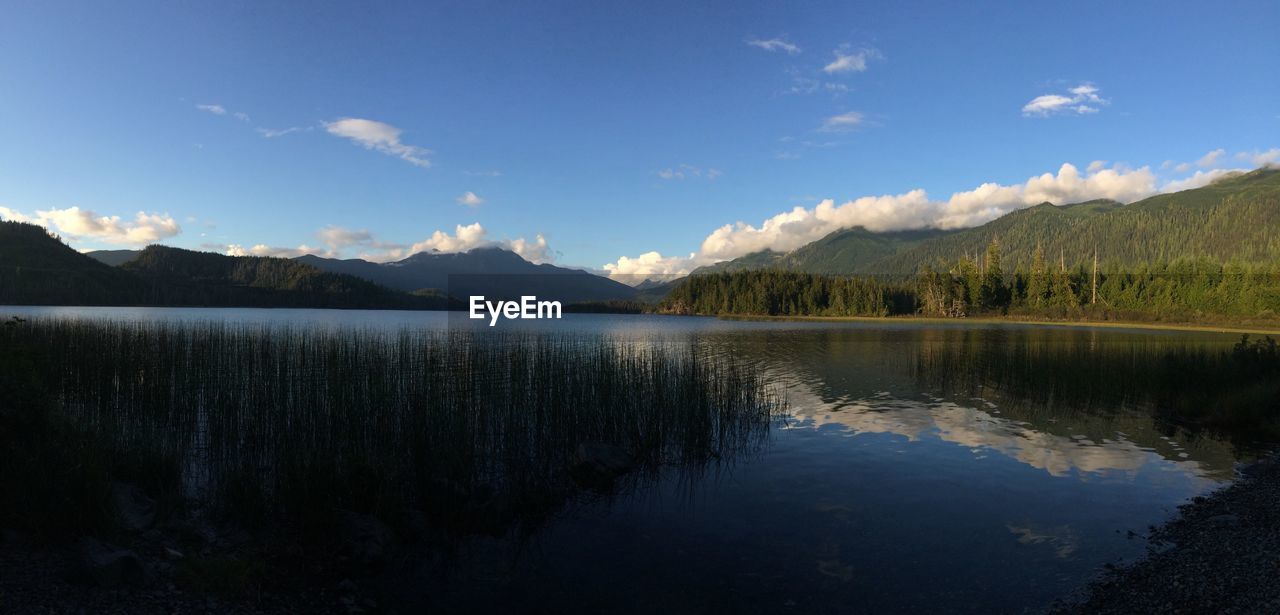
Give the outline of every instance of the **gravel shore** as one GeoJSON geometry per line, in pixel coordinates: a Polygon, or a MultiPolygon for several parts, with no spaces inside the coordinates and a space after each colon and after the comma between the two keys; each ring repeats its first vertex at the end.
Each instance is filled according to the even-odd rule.
{"type": "Polygon", "coordinates": [[[1144,559],[1124,567],[1110,570],[1086,589],[1081,596],[1055,604],[1048,611],[1052,613],[1280,613],[1280,461],[1273,457],[1246,468],[1240,480],[1217,492],[1197,498],[1180,508],[1180,516],[1151,532],[1151,553],[1144,559]]]}

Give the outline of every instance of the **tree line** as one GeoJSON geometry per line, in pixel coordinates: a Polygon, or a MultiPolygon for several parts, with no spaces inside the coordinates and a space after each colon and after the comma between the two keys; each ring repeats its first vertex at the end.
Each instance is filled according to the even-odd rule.
{"type": "Polygon", "coordinates": [[[684,314],[731,314],[805,316],[885,316],[897,313],[903,308],[902,301],[911,299],[905,289],[885,284],[871,277],[842,277],[774,270],[754,270],[690,276],[670,292],[661,305],[662,311],[684,314]]]}
{"type": "Polygon", "coordinates": [[[1200,257],[1144,263],[1128,267],[1102,260],[1096,250],[1091,259],[1069,262],[1063,253],[1048,255],[1039,245],[1033,250],[1029,266],[1019,264],[1013,271],[1006,271],[1000,242],[994,239],[981,256],[964,255],[953,261],[941,260],[921,267],[915,276],[884,277],[870,276],[829,276],[770,270],[690,276],[665,299],[660,309],[671,313],[800,316],[864,316],[921,315],[934,317],[1013,316],[1065,319],[1132,320],[1274,319],[1280,309],[1280,263],[1251,264],[1200,257]]]}

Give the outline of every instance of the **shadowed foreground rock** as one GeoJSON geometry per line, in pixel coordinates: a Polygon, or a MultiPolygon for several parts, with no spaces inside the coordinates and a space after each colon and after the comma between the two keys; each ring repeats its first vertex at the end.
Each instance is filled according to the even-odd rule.
{"type": "Polygon", "coordinates": [[[1280,462],[1273,458],[1251,466],[1236,484],[1182,506],[1180,516],[1151,533],[1152,552],[1146,559],[1110,572],[1090,586],[1080,600],[1053,605],[1050,612],[1113,613],[1155,612],[1208,613],[1280,613],[1280,462]]]}

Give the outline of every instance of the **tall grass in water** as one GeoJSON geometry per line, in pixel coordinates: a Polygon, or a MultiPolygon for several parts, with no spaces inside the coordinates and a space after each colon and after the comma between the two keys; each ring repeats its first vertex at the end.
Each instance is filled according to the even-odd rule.
{"type": "Polygon", "coordinates": [[[598,441],[623,447],[650,473],[665,464],[696,464],[760,447],[778,403],[755,373],[733,362],[700,356],[695,343],[675,348],[618,344],[596,337],[557,337],[404,331],[318,330],[211,324],[185,325],[38,320],[13,328],[12,335],[43,349],[45,379],[58,407],[107,448],[153,466],[149,488],[189,494],[246,524],[291,520],[322,527],[335,509],[349,509],[389,516],[407,508],[421,511],[441,523],[463,528],[486,523],[499,528],[520,521],[521,514],[555,508],[570,490],[566,472],[580,443],[598,441]]]}

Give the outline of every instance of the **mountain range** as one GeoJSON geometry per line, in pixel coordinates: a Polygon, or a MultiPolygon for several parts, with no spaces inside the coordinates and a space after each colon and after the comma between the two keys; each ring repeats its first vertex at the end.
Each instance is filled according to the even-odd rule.
{"type": "MultiPolygon", "coordinates": [[[[507,250],[491,247],[456,253],[422,252],[396,262],[377,263],[359,259],[238,257],[159,246],[138,250],[106,250],[80,254],[39,226],[5,221],[0,224],[0,304],[179,305],[439,309],[462,307],[464,297],[514,298],[525,293],[568,303],[631,302],[656,303],[680,282],[651,280],[634,288],[585,271],[530,262],[507,250]]],[[[764,250],[695,270],[692,274],[772,269],[818,274],[910,276],[926,264],[981,254],[993,239],[1001,244],[1006,270],[1028,265],[1037,246],[1050,258],[1076,263],[1092,260],[1095,249],[1101,261],[1123,267],[1194,257],[1243,262],[1273,262],[1280,257],[1280,170],[1267,168],[1227,177],[1200,188],[1159,195],[1127,204],[1104,200],[1061,205],[1044,203],[1010,213],[978,227],[954,230],[931,229],[873,232],[860,227],[843,229],[789,252],[764,250]]]]}
{"type": "Polygon", "coordinates": [[[1046,203],[1015,211],[980,226],[959,230],[924,230],[875,233],[860,227],[840,230],[790,252],[761,251],[699,269],[693,273],[771,269],[820,274],[852,274],[902,276],[916,273],[922,265],[981,254],[994,239],[1000,241],[1006,269],[1029,265],[1037,246],[1052,259],[1074,263],[1090,261],[1096,249],[1100,260],[1123,267],[1199,256],[1219,261],[1262,262],[1280,259],[1280,169],[1265,168],[1220,179],[1204,187],[1149,197],[1126,205],[1108,199],[1061,205],[1046,203]]]}
{"type": "Polygon", "coordinates": [[[440,295],[426,296],[401,293],[353,276],[325,272],[302,262],[262,257],[235,257],[153,245],[132,255],[112,254],[111,258],[130,256],[115,267],[76,251],[38,225],[0,221],[0,304],[33,305],[68,305],[367,308],[374,309],[446,309],[457,304],[440,295]]]}
{"type": "MultiPolygon", "coordinates": [[[[257,258],[254,262],[297,263],[326,273],[360,279],[394,291],[420,295],[439,294],[461,299],[473,295],[482,295],[491,298],[518,299],[521,294],[570,303],[636,300],[638,291],[630,286],[580,270],[530,262],[511,251],[494,247],[481,247],[459,253],[421,252],[399,261],[379,263],[358,259],[338,259],[306,255],[287,260],[261,257],[221,257],[228,259],[257,258]]],[[[159,262],[150,252],[161,247],[153,246],[145,250],[104,250],[87,252],[86,255],[104,264],[129,270],[156,270],[159,262]]],[[[164,255],[198,254],[174,248],[162,248],[164,255]]]]}
{"type": "Polygon", "coordinates": [[[530,262],[511,251],[494,247],[484,247],[456,253],[420,252],[398,262],[375,263],[359,259],[340,260],[308,255],[294,259],[325,271],[356,276],[393,289],[409,292],[425,289],[436,289],[459,299],[474,295],[514,299],[523,294],[570,303],[628,300],[636,298],[636,289],[618,282],[580,270],[530,262]]]}

